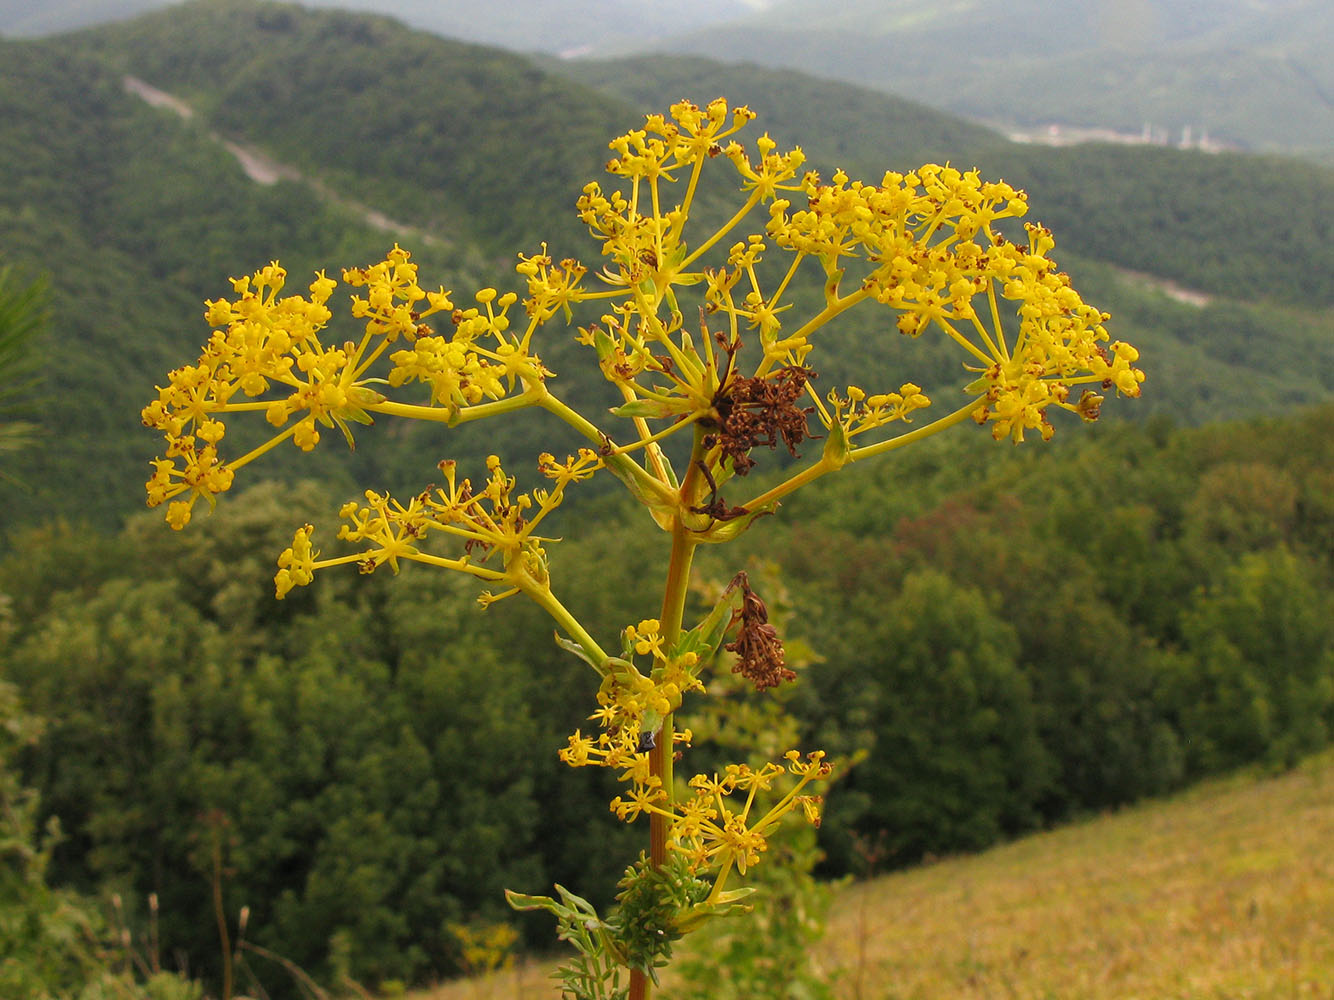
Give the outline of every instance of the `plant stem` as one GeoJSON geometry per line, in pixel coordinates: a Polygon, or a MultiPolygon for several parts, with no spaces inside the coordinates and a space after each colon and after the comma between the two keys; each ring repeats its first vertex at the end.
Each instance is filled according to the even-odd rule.
{"type": "Polygon", "coordinates": [[[522,393],[491,402],[459,408],[402,403],[387,399],[377,403],[366,404],[363,408],[368,412],[379,413],[412,419],[443,423],[453,426],[519,410],[530,406],[539,405],[546,391],[540,382],[526,387],[522,393]]]}
{"type": "MultiPolygon", "coordinates": [[[[698,543],[693,539],[683,523],[685,514],[690,507],[697,504],[700,480],[700,461],[704,452],[702,431],[696,426],[691,457],[679,494],[679,503],[672,527],[672,545],[660,621],[664,649],[673,649],[680,637],[694,551],[698,543]]],[[[667,797],[667,812],[671,811],[674,801],[673,775],[674,753],[674,720],[671,714],[665,716],[655,746],[649,751],[650,773],[659,778],[667,797]]],[[[658,812],[650,814],[650,858],[655,867],[666,863],[668,831],[667,817],[658,812]]],[[[629,1000],[648,1000],[650,988],[646,976],[638,970],[630,970],[629,1000]]]]}
{"type": "Polygon", "coordinates": [[[233,989],[233,958],[222,894],[222,832],[215,826],[211,832],[212,896],[215,917],[221,942],[222,972],[223,977],[221,999],[231,1000],[233,989]]]}
{"type": "Polygon", "coordinates": [[[518,578],[517,585],[524,593],[550,615],[569,635],[572,639],[580,644],[588,656],[596,662],[596,670],[603,677],[607,676],[609,656],[555,596],[548,587],[535,581],[525,575],[518,578]]]}
{"type": "Polygon", "coordinates": [[[747,510],[753,511],[758,510],[782,498],[837,467],[834,463],[827,461],[822,457],[819,461],[775,487],[743,504],[747,510]]]}
{"type": "MultiPolygon", "coordinates": [[[[671,649],[679,641],[693,555],[697,543],[689,535],[678,516],[672,532],[672,548],[660,625],[664,648],[671,649]]],[[[660,734],[650,754],[651,773],[661,778],[670,809],[674,802],[673,777],[673,748],[674,720],[671,714],[664,717],[660,734]]],[[[662,865],[666,860],[667,826],[666,818],[655,811],[650,818],[651,858],[655,865],[662,865]]],[[[693,487],[695,476],[688,474],[681,490],[693,487]]]]}
{"type": "Polygon", "coordinates": [[[986,397],[982,396],[970,401],[951,413],[915,430],[875,444],[851,449],[848,456],[850,463],[893,451],[962,422],[970,417],[986,404],[986,397]]]}
{"type": "MultiPolygon", "coordinates": [[[[623,478],[631,478],[648,494],[654,495],[665,502],[669,502],[673,499],[671,490],[666,484],[648,473],[631,458],[622,452],[610,450],[604,457],[608,466],[621,473],[623,478]]],[[[600,448],[611,448],[611,441],[603,431],[576,411],[548,392],[544,392],[538,404],[562,420],[600,448]]]]}

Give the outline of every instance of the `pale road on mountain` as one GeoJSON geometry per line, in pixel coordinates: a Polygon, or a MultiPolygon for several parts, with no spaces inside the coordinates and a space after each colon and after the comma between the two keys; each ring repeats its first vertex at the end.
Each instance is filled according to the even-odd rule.
{"type": "MultiPolygon", "coordinates": [[[[325,184],[307,176],[297,168],[274,159],[252,145],[225,138],[211,130],[207,135],[235,157],[245,174],[256,183],[268,186],[286,180],[307,184],[323,198],[356,212],[370,225],[380,230],[417,234],[424,242],[439,243],[447,242],[441,237],[393,220],[381,212],[337,194],[325,184]]],[[[1115,269],[1133,282],[1154,288],[1176,301],[1197,307],[1207,306],[1212,297],[1206,293],[1184,287],[1172,281],[1124,268],[1115,269]]],[[[194,119],[194,111],[186,102],[135,77],[126,75],[123,80],[126,91],[139,97],[152,106],[169,110],[186,120],[194,119]]]]}
{"type": "MultiPolygon", "coordinates": [[[[245,174],[256,183],[267,186],[275,184],[282,180],[304,183],[323,198],[355,212],[368,224],[380,230],[411,234],[427,243],[443,244],[448,241],[438,235],[424,232],[418,228],[394,220],[379,211],[339,195],[322,182],[307,176],[297,167],[278,161],[252,145],[226,138],[213,130],[207,135],[235,157],[245,174]]],[[[194,110],[186,102],[135,77],[127,75],[123,79],[124,89],[154,107],[169,110],[184,120],[194,120],[194,110]]]]}

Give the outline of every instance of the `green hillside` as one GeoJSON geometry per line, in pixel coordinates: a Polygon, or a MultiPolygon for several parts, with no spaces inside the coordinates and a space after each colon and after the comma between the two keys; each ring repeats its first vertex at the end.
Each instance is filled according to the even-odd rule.
{"type": "MultiPolygon", "coordinates": [[[[280,256],[295,280],[320,268],[337,268],[378,259],[397,238],[412,247],[424,270],[461,289],[512,279],[511,267],[474,246],[466,227],[440,228],[441,236],[423,239],[421,227],[441,219],[420,207],[456,201],[421,187],[375,205],[414,224],[397,233],[382,231],[324,189],[302,181],[257,184],[205,128],[149,106],[124,90],[121,73],[92,57],[71,55],[68,40],[0,43],[0,242],[3,258],[27,275],[50,274],[52,318],[42,349],[45,370],[26,417],[44,427],[37,446],[6,460],[11,479],[0,483],[9,527],[60,516],[111,525],[142,505],[146,463],[153,446],[137,415],[167,371],[194,357],[207,334],[202,303],[228,289],[227,279],[280,256]]],[[[412,429],[376,439],[352,456],[334,451],[300,462],[300,474],[325,476],[335,482],[368,481],[416,487],[423,473],[419,454],[444,451],[439,434],[412,429]]],[[[450,452],[479,456],[496,447],[497,438],[452,434],[450,452]]],[[[484,68],[495,53],[479,52],[483,65],[456,66],[441,78],[502,79],[484,68]]],[[[542,202],[566,218],[575,188],[568,186],[542,202]]],[[[510,60],[514,103],[533,72],[510,60]]],[[[405,163],[415,158],[413,142],[398,137],[390,147],[405,163]]],[[[533,225],[524,215],[498,212],[495,225],[533,225]]],[[[369,149],[373,177],[393,158],[369,149]]],[[[286,455],[267,464],[268,475],[284,474],[286,455]]],[[[329,135],[322,111],[308,130],[329,135]]],[[[587,157],[597,146],[589,140],[570,146],[587,157]]],[[[440,160],[453,177],[454,159],[440,152],[440,160]]],[[[596,99],[561,102],[597,107],[596,99]]],[[[326,65],[313,49],[307,63],[326,65]]],[[[536,237],[515,244],[532,248],[536,237]]]]}
{"type": "Polygon", "coordinates": [[[509,262],[518,250],[532,251],[540,240],[577,236],[571,207],[584,179],[601,170],[607,139],[623,126],[624,110],[619,104],[537,69],[513,54],[438,38],[383,17],[242,0],[198,0],[184,6],[87,33],[71,41],[111,65],[189,101],[210,124],[229,135],[244,136],[342,191],[356,191],[361,201],[459,241],[481,243],[499,260],[509,262]]]}
{"type": "MultiPolygon", "coordinates": [[[[63,44],[0,42],[0,104],[0,242],[5,260],[27,275],[50,274],[51,321],[40,347],[44,369],[25,416],[42,427],[37,446],[7,458],[6,471],[14,477],[1,485],[9,526],[63,516],[111,525],[140,506],[148,452],[138,413],[168,370],[193,357],[207,333],[201,303],[227,289],[227,278],[280,255],[297,277],[320,268],[373,259],[395,239],[300,183],[257,184],[245,176],[235,158],[202,132],[124,92],[119,75],[90,60],[72,58],[63,44]]],[[[439,271],[477,281],[481,258],[463,246],[421,245],[423,262],[439,271]]],[[[349,466],[374,479],[388,475],[404,441],[314,468],[333,478],[349,466]]]]}
{"type": "MultiPolygon", "coordinates": [[[[416,250],[425,280],[463,291],[480,282],[512,286],[511,255],[549,239],[554,253],[588,257],[593,245],[573,218],[572,201],[583,183],[599,174],[607,139],[683,95],[704,101],[723,93],[762,112],[760,127],[807,149],[813,166],[868,176],[927,160],[975,163],[1030,188],[1036,218],[1053,223],[1060,259],[1096,302],[1116,315],[1115,333],[1143,348],[1150,380],[1136,416],[1163,410],[1186,422],[1285,410],[1331,398],[1334,340],[1330,335],[1334,241],[1328,238],[1333,173],[1288,162],[1113,148],[1052,151],[1011,145],[984,130],[904,101],[795,74],[668,58],[537,66],[509,55],[409,31],[385,19],[240,0],[203,0],[135,21],[49,41],[4,43],[0,176],[0,229],[7,261],[53,278],[52,342],[79,345],[78,362],[53,350],[39,414],[49,435],[13,466],[26,488],[0,487],[16,524],[60,515],[112,524],[135,506],[152,440],[138,428],[137,411],[165,371],[191,357],[205,334],[200,303],[225,288],[226,279],[280,256],[292,274],[370,261],[396,238],[416,250]],[[266,187],[248,178],[216,137],[244,142],[303,176],[266,187]],[[189,124],[124,92],[127,73],[190,103],[197,112],[189,124]],[[412,225],[399,235],[369,226],[358,205],[412,225]],[[1175,300],[1161,278],[1209,295],[1204,306],[1175,300]]],[[[494,448],[534,451],[532,430],[481,434],[377,431],[350,461],[335,448],[295,466],[303,473],[403,487],[421,483],[417,450],[474,457],[494,448]]],[[[876,342],[875,354],[925,385],[956,382],[953,352],[927,342],[884,341],[878,319],[852,320],[837,334],[848,347],[876,342]]],[[[544,351],[575,399],[595,390],[567,361],[576,349],[559,335],[544,351]]],[[[285,474],[294,456],[277,456],[267,474],[285,474]]],[[[701,214],[724,210],[714,191],[701,214]]],[[[831,383],[850,377],[836,365],[825,373],[831,383]]]]}

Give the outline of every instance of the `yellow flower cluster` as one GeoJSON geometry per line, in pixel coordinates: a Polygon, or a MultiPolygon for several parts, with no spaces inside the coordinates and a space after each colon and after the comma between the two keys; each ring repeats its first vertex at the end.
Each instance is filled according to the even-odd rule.
{"type": "MultiPolygon", "coordinates": [[[[634,785],[633,801],[644,802],[666,796],[649,778],[648,747],[644,742],[662,720],[677,710],[685,694],[691,691],[704,692],[704,685],[698,680],[699,656],[692,651],[669,657],[663,650],[660,621],[647,618],[623,631],[624,657],[616,660],[597,693],[598,709],[588,718],[599,723],[601,731],[596,737],[586,736],[578,729],[558,753],[561,760],[573,767],[593,765],[622,769],[620,779],[634,785]],[[655,665],[647,676],[632,663],[634,655],[652,655],[655,665]]],[[[611,806],[624,819],[632,819],[639,811],[617,798],[611,806]]],[[[689,743],[692,734],[687,730],[673,733],[673,743],[689,743]]]]}
{"type": "Polygon", "coordinates": [[[535,529],[562,501],[566,486],[591,476],[602,460],[589,449],[583,449],[561,463],[546,453],[539,460],[540,471],[555,484],[550,488],[515,494],[516,480],[505,473],[496,455],[487,459],[488,477],[475,493],[470,479],[458,480],[454,461],[440,462],[446,485],[429,488],[404,504],[387,495],[366,490],[363,503],[352,500],[341,508],[339,538],[365,547],[358,553],[322,560],[311,544],[312,527],[307,525],[297,531],[292,545],[281,554],[275,579],[276,595],[281,599],[296,587],[311,583],[315,570],[355,562],[362,573],[370,573],[386,563],[397,573],[401,558],[465,572],[487,582],[508,584],[507,589],[496,595],[487,590],[478,598],[484,606],[524,590],[546,591],[548,576],[544,544],[553,540],[535,534],[535,529]],[[423,550],[423,541],[431,531],[463,542],[464,555],[446,558],[423,550]]]}
{"type": "Polygon", "coordinates": [[[571,305],[582,297],[578,285],[588,270],[585,266],[567,257],[558,264],[547,254],[544,242],[541,254],[530,256],[520,254],[516,271],[527,279],[529,297],[524,302],[525,311],[538,324],[544,323],[558,312],[562,313],[568,321],[571,317],[571,305]]]}
{"type": "MultiPolygon", "coordinates": [[[[763,355],[749,372],[759,378],[778,366],[807,366],[815,332],[846,310],[868,299],[894,309],[898,331],[915,338],[933,327],[965,351],[965,368],[973,373],[971,414],[997,437],[1021,440],[1028,429],[1050,438],[1049,406],[1068,409],[1087,420],[1096,418],[1102,398],[1090,390],[1072,401],[1071,388],[1086,384],[1136,397],[1144,375],[1132,366],[1138,355],[1126,344],[1107,345],[1106,314],[1086,304],[1048,256],[1054,242],[1046,228],[1028,224],[1026,245],[1009,241],[996,226],[1027,214],[1027,196],[1006,183],[983,180],[978,171],[930,164],[908,173],[887,172],[876,185],[852,180],[840,170],[826,182],[815,172],[798,173],[805,159],[799,149],[781,155],[768,135],[760,137],[754,162],[738,142],[721,143],[754,116],[718,100],[703,110],[685,102],[613,142],[610,172],[629,180],[628,190],[608,193],[590,183],[577,207],[610,262],[600,275],[611,291],[590,294],[575,288],[582,271],[568,260],[548,288],[529,285],[536,308],[549,312],[579,298],[619,299],[598,327],[582,330],[580,340],[597,348],[603,372],[631,403],[619,411],[624,416],[671,419],[669,433],[708,415],[736,371],[735,351],[748,331],[757,336],[763,355]],[[685,223],[702,163],[720,154],[736,168],[748,200],[718,233],[691,247],[685,239],[685,223]],[[825,309],[784,326],[785,294],[803,261],[817,261],[825,282],[825,309]],[[757,204],[769,203],[766,229],[731,244],[722,266],[705,267],[701,258],[757,204]],[[705,311],[724,316],[724,331],[687,331],[676,289],[702,282],[705,311]],[[771,247],[789,255],[776,287],[766,291],[757,268],[771,247]],[[663,187],[689,173],[681,202],[665,200],[663,187]],[[713,335],[725,346],[726,358],[715,357],[713,335]]],[[[849,409],[844,429],[849,437],[907,416],[928,402],[919,389],[898,392],[910,405],[890,401],[893,393],[854,389],[883,405],[849,409]]],[[[812,397],[826,427],[837,419],[812,397]]]]}
{"type": "MultiPolygon", "coordinates": [[[[705,690],[696,674],[700,660],[694,652],[673,656],[663,651],[660,621],[648,618],[623,630],[626,656],[605,679],[598,693],[599,708],[590,717],[602,730],[594,737],[577,729],[557,755],[572,767],[597,766],[618,770],[618,779],[631,787],[611,800],[610,808],[621,820],[630,822],[644,814],[657,814],[667,819],[669,844],[686,855],[697,869],[719,871],[721,881],[732,867],[743,873],[767,847],[766,835],[787,812],[800,807],[809,821],[818,825],[821,797],[801,793],[811,781],[828,777],[831,770],[820,750],[804,758],[795,750],[786,753],[787,766],[770,763],[756,770],[742,764],[727,765],[723,776],[698,774],[688,781],[694,795],[673,804],[660,777],[652,772],[649,739],[655,727],[679,708],[684,693],[705,690]],[[786,773],[798,779],[757,821],[750,818],[758,795],[772,791],[776,780],[786,773]],[[631,662],[634,655],[653,655],[656,665],[647,677],[631,662]],[[731,800],[736,792],[745,798],[739,806],[731,800]]],[[[672,729],[672,745],[690,745],[692,732],[672,729]]]]}
{"type": "Polygon", "coordinates": [[[174,370],[142,414],[143,423],[164,433],[167,457],[155,460],[147,487],[149,507],[171,500],[167,520],[177,529],[188,523],[194,503],[202,497],[210,504],[232,485],[235,470],[287,439],[306,452],[320,442],[320,428],[337,426],[352,445],[349,423],[370,423],[374,412],[398,413],[432,419],[455,420],[461,409],[508,395],[518,383],[537,384],[548,374],[527,348],[531,327],[521,337],[509,334],[508,310],[517,296],[484,289],[477,294],[478,307],[458,311],[444,290],[426,291],[417,284],[417,268],[407,252],[396,245],[381,263],[343,271],[344,282],[365,292],[351,297],[351,316],[366,320],[360,341],[332,345],[320,340],[333,315],[326,304],[338,282],[319,272],[304,295],[282,295],[287,272],[275,262],[232,282],[235,298],[207,301],[206,318],[216,329],[195,364],[174,370]],[[259,410],[279,433],[264,445],[231,462],[222,461],[217,447],[225,434],[225,414],[259,410]],[[417,381],[430,387],[428,407],[391,403],[373,384],[399,387],[417,381]],[[437,313],[448,314],[453,327],[450,337],[439,336],[423,320],[437,313]],[[375,378],[372,368],[390,346],[403,340],[408,346],[390,355],[387,377],[375,378]]]}
{"type": "MultiPolygon", "coordinates": [[[[625,188],[606,192],[595,182],[587,185],[576,206],[606,260],[598,292],[584,287],[587,268],[573,259],[521,254],[516,268],[527,282],[522,329],[510,329],[515,294],[482,289],[473,308],[457,309],[446,291],[422,289],[409,254],[397,246],[379,263],[342,272],[352,289],[351,314],[365,323],[360,341],[322,343],[335,281],[319,273],[304,295],[281,295],[287,275],[276,262],[233,282],[234,298],[207,302],[207,319],[217,328],[196,363],[176,370],[143,413],[144,423],[163,432],[167,445],[147,484],[150,506],[169,501],[168,522],[182,528],[200,497],[210,502],[231,486],[236,470],[288,437],[303,451],[316,447],[323,427],[338,427],[351,443],[351,425],[384,413],[452,423],[533,404],[553,409],[603,449],[618,476],[663,499],[675,478],[657,442],[692,425],[723,428],[703,462],[714,483],[748,466],[742,457],[756,442],[800,442],[806,413],[789,389],[807,393],[816,419],[843,442],[903,419],[930,404],[919,386],[851,387],[827,405],[808,385],[816,333],[847,310],[868,300],[894,310],[898,331],[916,337],[935,329],[961,347],[971,379],[966,414],[1016,442],[1033,429],[1050,438],[1052,405],[1095,420],[1107,389],[1135,396],[1144,377],[1132,346],[1107,342],[1106,314],[1086,304],[1048,255],[1054,243],[1046,228],[1028,224],[1025,242],[1012,242],[998,227],[1027,213],[1025,193],[972,171],[931,164],[864,184],[837,170],[828,181],[807,170],[801,149],[784,152],[765,134],[750,152],[733,138],[755,115],[720,99],[702,108],[684,101],[613,141],[608,170],[625,188]],[[548,373],[530,347],[536,327],[592,299],[607,303],[599,323],[581,329],[578,339],[596,349],[601,370],[625,399],[616,414],[634,420],[635,445],[619,447],[544,391],[548,373]],[[732,165],[745,198],[735,214],[713,234],[689,240],[686,231],[702,170],[713,159],[732,165]],[[220,454],[226,413],[259,409],[279,433],[247,455],[226,462],[220,454]],[[808,259],[824,287],[824,307],[813,313],[791,313],[790,288],[808,259]],[[427,388],[425,406],[389,400],[383,392],[417,383],[427,388]],[[678,294],[699,284],[699,329],[690,330],[678,294]],[[761,204],[766,218],[762,233],[739,228],[761,204]],[[439,333],[424,321],[436,313],[450,316],[451,330],[439,333]],[[627,461],[626,451],[645,447],[648,469],[627,461]],[[759,347],[741,362],[747,340],[759,347]]],[[[850,451],[842,460],[868,457],[892,440],[850,451]]]]}
{"type": "Polygon", "coordinates": [[[994,436],[1022,440],[1024,430],[1037,429],[1050,438],[1046,409],[1054,403],[1092,420],[1101,400],[1089,394],[1081,403],[1068,403],[1071,385],[1096,383],[1136,397],[1144,374],[1129,367],[1138,356],[1124,344],[1105,350],[1107,314],[1087,305],[1047,255],[1054,244],[1048,229],[1027,224],[1027,247],[1008,241],[992,227],[1001,219],[1022,217],[1028,209],[1025,195],[1004,183],[983,181],[978,172],[929,164],[910,174],[886,173],[878,186],[851,181],[840,171],[825,184],[812,172],[803,180],[804,207],[796,209],[782,198],[772,202],[767,233],[781,249],[818,258],[830,280],[826,287],[827,312],[870,298],[897,311],[899,331],[917,337],[934,325],[967,353],[966,368],[981,376],[968,389],[983,399],[973,414],[980,424],[991,420],[994,436]],[[838,281],[851,258],[863,261],[859,288],[841,296],[838,281]],[[998,298],[1015,303],[1007,327],[998,298]]]}
{"type": "Polygon", "coordinates": [[[767,835],[788,812],[800,807],[809,823],[819,825],[822,797],[801,793],[811,782],[828,778],[832,771],[823,751],[813,751],[803,758],[799,751],[789,750],[785,755],[786,767],[772,762],[755,770],[744,764],[728,764],[723,775],[696,775],[688,783],[694,794],[677,805],[670,832],[675,848],[683,852],[699,867],[719,868],[724,875],[731,866],[743,875],[749,866],[758,863],[760,854],[767,849],[767,835]],[[785,775],[796,776],[796,781],[757,819],[750,819],[758,796],[773,789],[776,780],[785,775]],[[738,792],[744,794],[744,801],[737,808],[730,798],[738,792]]]}
{"type": "Polygon", "coordinates": [[[830,392],[827,400],[834,413],[834,420],[843,426],[849,438],[897,420],[908,421],[910,413],[930,406],[930,401],[919,386],[912,383],[905,383],[895,392],[877,394],[869,396],[859,387],[849,386],[846,391],[846,397],[840,397],[837,392],[830,392]]]}
{"type": "Polygon", "coordinates": [[[635,289],[647,278],[653,278],[653,292],[662,292],[679,262],[676,255],[703,163],[722,150],[719,143],[739,130],[755,116],[745,106],[729,111],[725,101],[717,100],[702,110],[685,101],[671,107],[670,118],[657,114],[647,116],[644,128],[613,139],[609,145],[616,155],[607,164],[608,173],[630,180],[630,193],[613,192],[608,198],[597,181],[587,184],[576,206],[580,217],[603,246],[602,254],[611,259],[604,277],[614,285],[635,289]],[[660,183],[671,183],[687,170],[689,174],[685,196],[672,207],[662,205],[660,183]]]}
{"type": "Polygon", "coordinates": [[[528,353],[528,340],[532,328],[518,341],[506,336],[509,325],[508,309],[518,300],[512,291],[498,297],[494,288],[477,292],[477,300],[481,307],[454,312],[455,328],[451,337],[430,335],[417,337],[410,347],[390,355],[393,366],[388,376],[389,385],[396,387],[415,381],[430,385],[432,403],[454,412],[487,399],[500,400],[513,391],[518,382],[539,382],[547,373],[537,358],[528,353]],[[489,347],[483,345],[492,340],[494,344],[489,347]]]}

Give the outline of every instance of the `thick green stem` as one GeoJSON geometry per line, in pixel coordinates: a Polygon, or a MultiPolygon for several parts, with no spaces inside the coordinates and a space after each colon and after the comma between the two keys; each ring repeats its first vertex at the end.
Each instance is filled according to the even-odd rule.
{"type": "Polygon", "coordinates": [[[837,469],[838,465],[821,457],[819,461],[762,494],[746,502],[743,507],[751,511],[759,510],[777,501],[828,472],[837,469]]]}
{"type": "MultiPolygon", "coordinates": [[[[672,545],[660,621],[663,649],[671,649],[677,644],[681,633],[693,555],[697,544],[682,521],[688,508],[697,504],[700,485],[699,462],[704,452],[702,431],[697,428],[689,466],[679,491],[679,504],[672,528],[672,545]]],[[[651,774],[659,778],[667,795],[666,810],[670,813],[674,803],[673,773],[674,755],[674,718],[669,714],[664,718],[654,746],[649,753],[651,774]]],[[[650,816],[650,859],[655,866],[666,864],[668,831],[667,817],[655,811],[650,816]]],[[[631,970],[628,1000],[648,1000],[650,989],[647,978],[640,972],[631,970]]]]}
{"type": "Polygon", "coordinates": [[[761,200],[759,189],[753,191],[741,208],[708,239],[687,256],[679,266],[678,273],[691,265],[717,243],[738,224],[742,221],[761,200]]]}
{"type": "Polygon", "coordinates": [[[608,665],[609,656],[554,595],[548,587],[523,576],[517,582],[519,589],[546,611],[569,636],[580,644],[587,655],[596,664],[595,668],[601,676],[606,677],[610,669],[608,665]]]}
{"type": "Polygon", "coordinates": [[[951,427],[969,418],[986,403],[985,397],[980,397],[969,402],[955,411],[933,422],[908,433],[871,445],[851,449],[848,455],[849,461],[854,462],[869,458],[895,450],[951,427]]]}
{"type": "MultiPolygon", "coordinates": [[[[676,645],[680,637],[693,554],[697,545],[678,517],[672,533],[672,547],[660,624],[664,648],[669,649],[676,645]]],[[[673,750],[674,718],[668,714],[662,721],[662,728],[650,757],[651,772],[660,777],[668,797],[668,810],[674,803],[673,775],[673,750]]],[[[651,857],[656,866],[666,862],[667,821],[661,814],[653,813],[650,819],[651,857]]],[[[688,474],[682,488],[683,495],[697,477],[688,474]]]]}
{"type": "Polygon", "coordinates": [[[388,400],[367,404],[363,407],[367,412],[380,413],[411,419],[443,423],[453,426],[520,410],[540,403],[545,391],[541,383],[533,383],[522,393],[499,400],[456,409],[450,407],[409,404],[388,400]]]}

